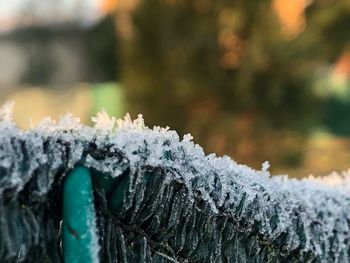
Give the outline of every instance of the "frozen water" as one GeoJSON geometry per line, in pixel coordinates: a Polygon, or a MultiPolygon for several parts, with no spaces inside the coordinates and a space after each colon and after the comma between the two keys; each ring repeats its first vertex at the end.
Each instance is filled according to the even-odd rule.
{"type": "MultiPolygon", "coordinates": [[[[121,121],[109,116],[103,111],[91,119],[96,123],[94,127],[86,127],[71,115],[67,115],[56,123],[48,118],[29,131],[23,131],[15,127],[11,115],[11,105],[7,104],[0,113],[0,198],[8,198],[10,188],[13,207],[20,207],[16,200],[30,189],[30,200],[35,200],[33,207],[47,207],[46,203],[68,170],[81,163],[118,180],[127,177],[127,189],[123,194],[123,207],[113,214],[123,226],[113,223],[108,231],[104,230],[110,219],[107,214],[99,224],[106,252],[109,256],[113,248],[119,251],[118,257],[127,260],[138,258],[151,258],[156,262],[183,262],[187,260],[195,262],[240,262],[247,260],[278,262],[289,260],[303,262],[348,262],[350,250],[350,185],[349,174],[334,175],[321,179],[312,178],[297,180],[282,176],[270,177],[268,162],[263,163],[260,171],[238,163],[226,156],[218,157],[214,154],[206,155],[201,147],[193,143],[191,134],[185,135],[182,140],[175,131],[159,127],[147,128],[141,114],[133,122],[129,114],[121,121]],[[144,179],[148,174],[152,174],[149,184],[144,179]],[[135,237],[130,242],[130,235],[135,237]]],[[[9,239],[0,246],[0,255],[9,258],[21,251],[20,255],[24,258],[30,254],[20,241],[16,244],[11,243],[10,227],[1,222],[9,222],[0,212],[0,225],[9,239]]],[[[32,220],[30,225],[40,227],[40,213],[18,210],[22,221],[32,220]]],[[[49,242],[29,231],[36,239],[32,246],[38,246],[38,242],[49,242]]],[[[1,211],[9,211],[9,203],[0,204],[1,211]]],[[[25,232],[18,231],[18,240],[25,240],[25,232]]]]}
{"type": "Polygon", "coordinates": [[[12,115],[14,106],[14,102],[11,101],[6,103],[0,108],[0,120],[2,121],[2,125],[13,126],[14,124],[12,115]]]}
{"type": "Polygon", "coordinates": [[[95,127],[98,130],[107,131],[111,131],[114,129],[116,121],[115,117],[109,117],[106,111],[104,110],[100,111],[102,112],[97,113],[97,115],[96,117],[92,117],[91,119],[95,124],[94,128],[95,127]]]}

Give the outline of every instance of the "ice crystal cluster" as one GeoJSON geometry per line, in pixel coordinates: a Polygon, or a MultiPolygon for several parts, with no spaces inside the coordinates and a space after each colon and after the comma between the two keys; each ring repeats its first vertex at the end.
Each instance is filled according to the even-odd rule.
{"type": "Polygon", "coordinates": [[[225,156],[205,155],[201,147],[193,143],[191,135],[185,135],[181,140],[175,131],[158,127],[146,128],[141,115],[133,122],[128,115],[122,120],[111,119],[104,111],[92,120],[96,123],[94,128],[81,125],[78,119],[68,115],[56,123],[50,119],[46,119],[39,125],[27,131],[19,130],[12,121],[10,110],[11,105],[7,105],[0,114],[0,257],[2,262],[62,262],[62,254],[60,242],[61,230],[62,181],[67,173],[78,164],[90,167],[94,177],[102,176],[112,178],[114,183],[105,191],[100,191],[95,180],[95,202],[99,243],[99,262],[350,262],[350,201],[348,175],[336,177],[338,183],[330,186],[319,180],[311,179],[295,180],[282,176],[270,176],[268,163],[263,163],[261,171],[256,171],[225,156]],[[113,199],[116,194],[122,194],[122,203],[115,206],[113,199]]]}

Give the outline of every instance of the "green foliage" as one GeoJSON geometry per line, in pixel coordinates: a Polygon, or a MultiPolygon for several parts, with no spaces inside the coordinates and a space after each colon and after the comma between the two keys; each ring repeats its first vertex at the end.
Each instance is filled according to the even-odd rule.
{"type": "MultiPolygon", "coordinates": [[[[305,11],[306,28],[293,39],[283,34],[279,21],[272,8],[272,1],[221,1],[205,0],[168,1],[150,0],[141,2],[133,17],[135,32],[135,39],[126,42],[123,56],[130,62],[123,67],[123,80],[127,85],[129,98],[135,106],[134,112],[144,112],[147,118],[154,124],[166,124],[182,132],[191,132],[207,150],[235,155],[242,161],[253,164],[252,159],[260,161],[265,158],[277,162],[277,166],[294,165],[296,158],[302,156],[305,135],[318,120],[319,100],[313,92],[314,70],[321,66],[334,61],[343,51],[350,35],[346,33],[350,8],[346,1],[313,1],[305,11]],[[261,148],[261,138],[278,138],[280,133],[297,130],[299,147],[295,152],[292,163],[282,161],[281,151],[275,154],[261,148]],[[242,141],[252,141],[251,150],[248,154],[239,152],[238,148],[243,148],[242,141]]],[[[295,147],[282,139],[276,142],[290,155],[295,147]]]]}

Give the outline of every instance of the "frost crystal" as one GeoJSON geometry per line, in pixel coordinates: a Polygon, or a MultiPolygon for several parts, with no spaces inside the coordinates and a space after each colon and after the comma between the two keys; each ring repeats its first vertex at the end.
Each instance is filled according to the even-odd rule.
{"type": "Polygon", "coordinates": [[[8,123],[12,123],[13,121],[12,112],[13,114],[14,102],[12,101],[4,104],[0,109],[0,121],[2,121],[8,123]]]}
{"type": "Polygon", "coordinates": [[[350,191],[350,170],[346,171],[344,171],[340,174],[335,172],[329,175],[320,177],[315,177],[311,174],[306,180],[317,183],[327,186],[332,187],[342,188],[346,191],[350,191]]]}
{"type": "Polygon", "coordinates": [[[116,119],[115,117],[109,117],[106,111],[104,110],[100,111],[102,112],[97,113],[97,116],[91,118],[95,125],[94,127],[99,130],[110,131],[112,131],[115,125],[116,119]]]}
{"type": "Polygon", "coordinates": [[[55,131],[57,126],[56,127],[56,122],[50,117],[45,117],[41,122],[40,121],[36,127],[35,128],[33,124],[32,127],[32,129],[35,129],[39,131],[39,132],[48,133],[50,134],[51,133],[55,131]]]}
{"type": "Polygon", "coordinates": [[[350,174],[333,175],[321,180],[313,178],[301,180],[289,179],[285,176],[270,176],[268,162],[263,163],[261,172],[243,165],[238,164],[227,156],[205,155],[202,148],[192,142],[192,137],[186,134],[181,141],[176,132],[158,127],[151,129],[145,126],[141,115],[133,122],[128,114],[122,121],[111,118],[104,112],[100,113],[92,120],[96,123],[94,128],[84,126],[76,119],[69,115],[60,120],[57,125],[50,119],[44,120],[38,127],[26,132],[8,124],[11,120],[8,106],[1,112],[0,131],[0,227],[1,231],[0,256],[3,261],[14,262],[28,262],[61,261],[61,250],[59,246],[61,212],[61,183],[67,173],[77,164],[91,168],[96,195],[97,226],[101,250],[99,254],[100,262],[350,262],[350,174]]]}
{"type": "Polygon", "coordinates": [[[268,170],[270,166],[269,162],[267,161],[265,161],[262,165],[262,171],[264,172],[268,171],[268,170]]]}
{"type": "Polygon", "coordinates": [[[79,118],[74,117],[71,113],[68,114],[64,116],[59,120],[57,128],[60,130],[66,130],[64,131],[73,130],[80,130],[82,127],[82,125],[79,118]]]}
{"type": "Polygon", "coordinates": [[[125,119],[119,119],[115,122],[117,122],[117,128],[120,129],[124,129],[139,130],[143,130],[144,127],[145,129],[144,120],[142,114],[139,114],[137,120],[136,118],[133,122],[132,120],[129,113],[128,112],[124,118],[125,119]]]}

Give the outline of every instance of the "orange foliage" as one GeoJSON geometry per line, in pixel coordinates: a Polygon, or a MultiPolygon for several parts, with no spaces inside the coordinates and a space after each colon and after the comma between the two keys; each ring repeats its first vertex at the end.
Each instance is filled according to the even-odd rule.
{"type": "Polygon", "coordinates": [[[278,17],[281,23],[283,28],[283,32],[289,37],[295,37],[298,33],[302,31],[305,25],[304,12],[305,8],[307,5],[307,0],[295,0],[291,1],[281,0],[274,0],[272,6],[274,11],[278,17]]]}
{"type": "Polygon", "coordinates": [[[340,76],[349,77],[350,75],[350,51],[348,51],[342,55],[337,62],[335,68],[334,72],[335,74],[340,76]]]}
{"type": "Polygon", "coordinates": [[[102,0],[101,7],[103,13],[106,14],[112,13],[116,8],[118,1],[116,0],[102,0]]]}

